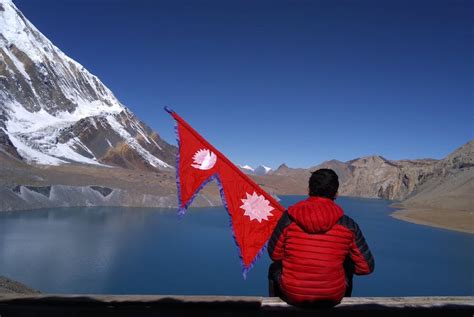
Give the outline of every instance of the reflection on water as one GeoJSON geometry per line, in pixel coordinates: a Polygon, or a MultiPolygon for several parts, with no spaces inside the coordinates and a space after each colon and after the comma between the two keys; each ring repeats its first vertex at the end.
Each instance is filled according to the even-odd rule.
{"type": "MultiPolygon", "coordinates": [[[[232,239],[227,212],[222,208],[192,208],[183,219],[179,220],[174,211],[167,209],[109,208],[76,208],[0,213],[0,274],[16,279],[44,292],[56,293],[171,294],[267,295],[266,271],[269,264],[268,256],[263,256],[244,282],[242,278],[236,247],[232,239]]],[[[474,236],[406,223],[390,217],[389,201],[364,199],[341,198],[337,201],[360,225],[376,258],[376,271],[372,276],[356,278],[354,296],[438,295],[473,295],[473,264],[474,236]]],[[[283,204],[290,205],[302,197],[287,196],[282,199],[283,204]]]]}

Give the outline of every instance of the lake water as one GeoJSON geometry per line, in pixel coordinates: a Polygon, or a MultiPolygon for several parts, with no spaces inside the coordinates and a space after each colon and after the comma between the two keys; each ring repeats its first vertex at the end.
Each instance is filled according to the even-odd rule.
{"type": "MultiPolygon", "coordinates": [[[[267,295],[267,269],[270,261],[266,253],[249,273],[246,281],[242,279],[240,263],[231,234],[228,215],[223,208],[191,208],[183,219],[179,220],[173,210],[164,209],[114,208],[68,208],[60,209],[0,213],[0,274],[20,281],[43,292],[54,293],[161,294],[214,295],[267,295]]],[[[353,296],[469,295],[473,295],[474,235],[467,234],[412,224],[391,218],[390,201],[341,197],[337,201],[360,225],[376,259],[376,269],[372,275],[355,278],[353,296]]],[[[303,198],[296,196],[283,196],[281,203],[287,206],[303,198]]]]}

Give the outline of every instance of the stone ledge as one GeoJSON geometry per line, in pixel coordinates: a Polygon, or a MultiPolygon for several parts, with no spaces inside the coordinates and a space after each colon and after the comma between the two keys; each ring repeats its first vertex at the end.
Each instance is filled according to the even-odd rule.
{"type": "Polygon", "coordinates": [[[311,316],[380,316],[449,316],[467,316],[472,317],[474,313],[474,296],[462,297],[363,297],[345,298],[337,307],[330,309],[304,309],[291,306],[277,298],[236,296],[170,296],[136,295],[25,295],[0,294],[0,313],[1,317],[16,316],[151,316],[157,315],[164,316],[181,316],[203,314],[207,316],[311,316]]]}

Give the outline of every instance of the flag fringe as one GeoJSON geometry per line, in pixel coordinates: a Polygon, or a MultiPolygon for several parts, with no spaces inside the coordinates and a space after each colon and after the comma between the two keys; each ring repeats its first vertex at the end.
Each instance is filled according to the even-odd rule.
{"type": "Polygon", "coordinates": [[[229,224],[234,242],[237,248],[242,268],[242,273],[244,280],[246,280],[248,272],[253,268],[255,264],[261,256],[265,251],[267,247],[268,241],[267,241],[257,254],[248,266],[246,266],[243,260],[242,254],[235,235],[234,228],[232,221],[232,217],[229,210],[225,197],[225,194],[223,186],[219,177],[216,172],[214,179],[215,178],[218,186],[222,202],[229,216],[229,224]]]}

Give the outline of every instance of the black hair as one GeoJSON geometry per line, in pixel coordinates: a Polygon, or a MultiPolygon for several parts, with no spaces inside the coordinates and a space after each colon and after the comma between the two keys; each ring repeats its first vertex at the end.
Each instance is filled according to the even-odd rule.
{"type": "Polygon", "coordinates": [[[321,169],[314,171],[309,179],[309,196],[318,196],[334,200],[336,196],[339,187],[339,183],[337,174],[331,169],[321,169]]]}

